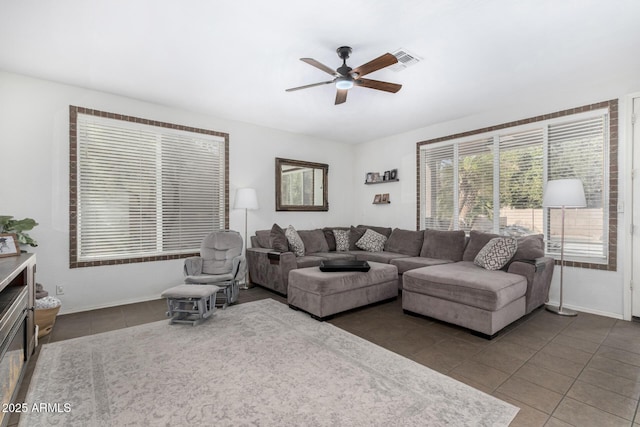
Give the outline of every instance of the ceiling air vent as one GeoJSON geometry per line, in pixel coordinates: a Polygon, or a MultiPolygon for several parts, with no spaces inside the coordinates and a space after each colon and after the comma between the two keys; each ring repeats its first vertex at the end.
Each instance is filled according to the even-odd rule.
{"type": "Polygon", "coordinates": [[[412,53],[405,49],[400,48],[396,51],[391,53],[398,59],[398,63],[397,63],[387,68],[391,70],[398,72],[403,70],[420,62],[422,58],[412,53]]]}

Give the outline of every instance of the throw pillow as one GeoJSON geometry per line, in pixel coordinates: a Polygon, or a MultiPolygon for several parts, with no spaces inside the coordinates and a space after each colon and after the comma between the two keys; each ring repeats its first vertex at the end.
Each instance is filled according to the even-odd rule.
{"type": "Polygon", "coordinates": [[[464,251],[463,256],[463,261],[473,261],[479,252],[491,239],[501,237],[497,234],[487,233],[475,230],[471,230],[469,240],[464,251]]]}
{"type": "Polygon", "coordinates": [[[355,243],[357,247],[366,251],[373,252],[379,252],[383,250],[387,238],[383,235],[371,229],[367,229],[363,236],[355,243]]]}
{"type": "Polygon", "coordinates": [[[505,237],[498,237],[492,239],[479,251],[474,260],[474,264],[479,266],[488,270],[498,270],[507,264],[516,252],[517,248],[517,241],[515,238],[505,237]]]}
{"type": "Polygon", "coordinates": [[[336,246],[336,251],[349,251],[349,234],[350,234],[349,230],[334,229],[332,232],[335,238],[336,246]]]}
{"type": "Polygon", "coordinates": [[[366,228],[350,226],[349,241],[349,250],[357,250],[356,242],[363,236],[367,229],[366,228]]]}
{"type": "Polygon", "coordinates": [[[321,253],[325,253],[329,251],[329,248],[324,234],[321,229],[317,229],[313,230],[298,230],[298,234],[302,240],[305,250],[305,254],[321,253]]]}
{"type": "Polygon", "coordinates": [[[304,244],[302,240],[297,232],[293,226],[289,225],[285,231],[285,235],[287,239],[289,246],[294,254],[298,257],[304,256],[305,250],[304,244]]]}
{"type": "Polygon", "coordinates": [[[287,238],[283,229],[279,225],[274,223],[271,230],[270,235],[270,246],[276,251],[281,252],[285,252],[289,251],[288,243],[287,238]]]}

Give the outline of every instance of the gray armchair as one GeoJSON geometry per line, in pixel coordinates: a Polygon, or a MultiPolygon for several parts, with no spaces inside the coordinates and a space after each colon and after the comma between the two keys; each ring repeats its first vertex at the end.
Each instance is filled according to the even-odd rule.
{"type": "Polygon", "coordinates": [[[246,270],[246,263],[245,258],[242,254],[243,240],[239,233],[235,231],[215,231],[206,236],[201,245],[200,256],[187,258],[184,263],[185,283],[192,284],[206,284],[215,285],[221,288],[216,298],[216,305],[224,308],[228,305],[237,301],[239,290],[239,282],[244,278],[246,270]]]}

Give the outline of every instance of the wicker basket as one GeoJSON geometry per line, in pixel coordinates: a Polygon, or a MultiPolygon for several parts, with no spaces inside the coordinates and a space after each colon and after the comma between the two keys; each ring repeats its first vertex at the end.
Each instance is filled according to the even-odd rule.
{"type": "Polygon", "coordinates": [[[59,305],[58,307],[42,309],[35,309],[35,323],[39,326],[38,338],[48,335],[52,330],[55,323],[56,317],[60,309],[59,305]]]}

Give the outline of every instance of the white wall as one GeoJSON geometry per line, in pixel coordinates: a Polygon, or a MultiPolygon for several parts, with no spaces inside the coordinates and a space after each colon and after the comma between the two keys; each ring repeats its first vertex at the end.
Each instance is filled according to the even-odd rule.
{"type": "MultiPolygon", "coordinates": [[[[29,234],[40,243],[33,251],[37,254],[37,280],[53,295],[57,285],[63,285],[66,293],[59,297],[63,303],[62,312],[70,312],[157,298],[164,289],[182,282],[182,260],[111,266],[69,269],[68,199],[69,163],[68,109],[70,104],[150,119],[230,133],[230,205],[233,206],[235,189],[241,187],[255,187],[258,193],[260,210],[249,212],[249,236],[257,229],[270,228],[274,221],[285,226],[292,223],[300,229],[332,225],[350,224],[352,219],[352,173],[353,146],[289,133],[243,123],[225,120],[114,95],[7,73],[0,72],[0,152],[2,168],[0,191],[0,215],[35,218],[40,224],[29,234]],[[329,164],[329,198],[330,208],[328,212],[275,212],[275,156],[329,164]]],[[[244,233],[244,211],[230,209],[230,228],[244,233]]]]}
{"type": "MultiPolygon", "coordinates": [[[[630,173],[625,173],[626,128],[625,130],[627,110],[625,94],[612,94],[595,99],[564,99],[560,102],[552,101],[501,111],[494,111],[463,118],[356,145],[354,170],[357,177],[354,183],[355,204],[354,208],[355,222],[374,225],[382,224],[415,230],[417,221],[416,204],[417,178],[416,163],[416,143],[435,138],[477,129],[616,98],[620,98],[619,119],[619,201],[623,202],[624,189],[628,182],[630,173]],[[366,172],[386,171],[397,167],[400,182],[363,186],[366,172]],[[391,205],[371,205],[374,194],[390,192],[391,205]]],[[[626,314],[624,308],[624,296],[623,265],[626,234],[623,227],[625,214],[621,211],[618,215],[618,267],[616,272],[574,268],[564,268],[564,305],[577,310],[621,318],[626,314]]],[[[555,269],[549,297],[551,302],[557,304],[559,297],[559,268],[555,269]]]]}

